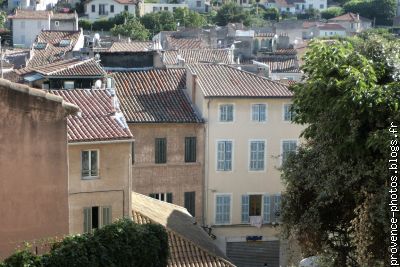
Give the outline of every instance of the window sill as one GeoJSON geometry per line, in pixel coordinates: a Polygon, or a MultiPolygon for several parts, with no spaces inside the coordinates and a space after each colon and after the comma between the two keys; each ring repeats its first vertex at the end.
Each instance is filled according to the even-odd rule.
{"type": "Polygon", "coordinates": [[[100,176],[84,176],[86,177],[81,177],[81,180],[95,180],[100,179],[100,176]]]}

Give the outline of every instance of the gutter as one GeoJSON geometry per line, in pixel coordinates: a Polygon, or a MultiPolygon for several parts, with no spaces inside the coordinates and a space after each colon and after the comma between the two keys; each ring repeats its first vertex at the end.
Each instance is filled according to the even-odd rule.
{"type": "Polygon", "coordinates": [[[68,142],[68,146],[83,145],[103,144],[109,144],[126,143],[131,143],[135,141],[135,139],[127,139],[123,140],[114,140],[100,141],[96,141],[78,142],[68,142]]]}

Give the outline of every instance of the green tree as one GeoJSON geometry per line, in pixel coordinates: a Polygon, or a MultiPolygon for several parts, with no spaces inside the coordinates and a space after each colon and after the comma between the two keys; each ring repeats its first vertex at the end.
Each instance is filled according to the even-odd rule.
{"type": "Polygon", "coordinates": [[[242,23],[247,24],[250,22],[251,16],[249,12],[247,12],[240,6],[235,3],[227,3],[222,6],[217,12],[217,14],[215,18],[217,24],[221,26],[225,26],[229,23],[242,23]]]}
{"type": "Polygon", "coordinates": [[[180,26],[198,28],[203,26],[206,25],[206,21],[205,17],[204,17],[197,12],[190,10],[187,8],[177,8],[174,12],[173,14],[176,22],[180,24],[180,26]]]}
{"type": "Polygon", "coordinates": [[[171,12],[167,11],[162,11],[158,12],[154,12],[146,14],[140,18],[140,22],[143,24],[146,29],[148,29],[151,34],[154,35],[160,32],[161,31],[172,31],[176,30],[177,25],[174,16],[171,12]]]}
{"type": "Polygon", "coordinates": [[[320,17],[320,13],[319,10],[312,8],[305,10],[305,13],[301,13],[297,14],[297,18],[300,19],[318,19],[320,17]]]}
{"type": "Polygon", "coordinates": [[[128,20],[125,24],[116,25],[111,29],[111,33],[115,36],[119,35],[127,37],[129,37],[133,40],[144,41],[149,39],[150,33],[140,22],[137,18],[136,18],[128,20]]]}
{"type": "Polygon", "coordinates": [[[275,8],[270,8],[266,9],[263,13],[263,18],[266,20],[274,20],[278,21],[279,19],[279,11],[275,8]]]}
{"type": "Polygon", "coordinates": [[[341,15],[344,14],[344,9],[340,7],[330,7],[325,10],[321,11],[321,18],[326,19],[330,19],[341,15]]]}
{"type": "Polygon", "coordinates": [[[0,11],[0,28],[4,28],[5,23],[7,15],[4,11],[0,11]]]}
{"type": "Polygon", "coordinates": [[[300,147],[298,153],[290,155],[283,167],[283,177],[287,190],[283,201],[282,216],[285,233],[295,235],[306,255],[329,254],[334,258],[334,266],[382,266],[389,254],[386,249],[389,245],[388,191],[385,183],[389,175],[387,164],[390,151],[389,140],[394,138],[388,130],[391,123],[400,125],[400,79],[399,70],[400,57],[399,40],[386,40],[379,36],[371,34],[360,38],[354,38],[347,41],[314,41],[305,56],[303,70],[308,79],[304,83],[295,84],[291,89],[294,93],[294,110],[296,114],[295,122],[307,125],[303,133],[307,145],[300,147]]]}
{"type": "Polygon", "coordinates": [[[346,12],[350,12],[357,13],[364,17],[374,20],[375,19],[377,25],[392,25],[393,19],[396,14],[396,0],[353,0],[346,3],[343,7],[346,12]]]}

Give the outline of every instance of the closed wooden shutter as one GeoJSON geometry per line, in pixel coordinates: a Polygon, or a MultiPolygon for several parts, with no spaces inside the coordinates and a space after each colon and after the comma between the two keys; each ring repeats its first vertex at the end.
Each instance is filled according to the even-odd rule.
{"type": "Polygon", "coordinates": [[[108,207],[102,207],[102,226],[104,226],[110,224],[112,221],[112,210],[111,206],[106,206],[108,207]]]}
{"type": "Polygon", "coordinates": [[[280,267],[279,263],[280,253],[280,243],[277,239],[276,241],[268,241],[246,242],[227,242],[226,250],[227,252],[227,257],[238,267],[263,267],[266,262],[268,267],[280,267]]]}
{"type": "Polygon", "coordinates": [[[166,196],[166,201],[169,203],[173,203],[173,197],[172,193],[167,193],[166,196]]]}
{"type": "Polygon", "coordinates": [[[167,151],[166,146],[166,139],[164,138],[156,138],[155,141],[155,163],[166,163],[167,159],[167,154],[166,156],[167,151]]]}
{"type": "Polygon", "coordinates": [[[84,233],[88,233],[89,232],[92,230],[92,220],[91,207],[85,207],[83,210],[83,229],[84,233]]]}
{"type": "Polygon", "coordinates": [[[184,205],[185,207],[192,216],[195,216],[195,192],[185,192],[184,195],[184,205]]]}
{"type": "Polygon", "coordinates": [[[196,162],[196,137],[186,137],[185,140],[185,162],[196,162]]]}

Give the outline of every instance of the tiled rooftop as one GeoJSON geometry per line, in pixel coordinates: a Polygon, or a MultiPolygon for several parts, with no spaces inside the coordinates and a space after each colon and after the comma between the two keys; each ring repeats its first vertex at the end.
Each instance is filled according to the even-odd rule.
{"type": "Polygon", "coordinates": [[[31,67],[27,67],[22,69],[16,70],[16,73],[22,75],[29,73],[36,72],[48,76],[89,76],[102,77],[106,75],[106,73],[98,62],[92,58],[90,59],[82,60],[78,58],[69,59],[58,61],[48,64],[37,66],[31,67]]]}
{"type": "Polygon", "coordinates": [[[48,19],[52,12],[48,11],[29,10],[16,9],[15,14],[9,16],[8,18],[11,19],[48,19]]]}
{"type": "Polygon", "coordinates": [[[187,65],[191,73],[197,75],[197,82],[205,97],[247,97],[254,98],[252,97],[273,98],[285,98],[292,97],[292,92],[289,91],[287,86],[277,82],[272,81],[245,71],[240,70],[234,67],[221,64],[192,64],[194,65],[187,65]]]}
{"type": "Polygon", "coordinates": [[[276,56],[278,57],[270,57],[258,59],[256,61],[268,64],[269,68],[272,73],[300,73],[300,71],[298,61],[296,57],[282,57],[276,56]]]}
{"type": "Polygon", "coordinates": [[[33,52],[33,56],[28,62],[27,66],[31,67],[38,66],[54,62],[59,60],[63,60],[66,52],[72,51],[78,40],[81,34],[81,31],[46,31],[41,32],[37,37],[34,46],[33,52]],[[60,43],[61,40],[70,40],[70,44],[66,46],[61,46],[60,43]],[[46,47],[41,48],[37,47],[38,42],[46,47]]]}
{"type": "Polygon", "coordinates": [[[186,49],[194,49],[207,48],[207,44],[203,41],[201,39],[195,38],[178,38],[171,36],[167,36],[167,46],[169,50],[186,49]]]}
{"type": "Polygon", "coordinates": [[[121,103],[121,109],[125,116],[128,122],[137,123],[195,123],[202,122],[194,110],[190,102],[187,98],[183,90],[186,84],[186,75],[184,69],[153,69],[153,70],[130,72],[117,72],[113,74],[116,90],[121,103]]]}
{"type": "Polygon", "coordinates": [[[80,111],[77,115],[67,117],[68,137],[68,142],[83,142],[100,141],[117,140],[132,139],[132,135],[122,114],[118,112],[118,108],[114,107],[115,102],[110,91],[103,89],[76,89],[72,90],[51,90],[50,92],[61,97],[65,100],[79,107],[80,111]]]}
{"type": "Polygon", "coordinates": [[[133,192],[132,195],[132,213],[134,222],[139,224],[154,223],[160,224],[165,227],[168,234],[169,252],[168,267],[234,267],[234,265],[227,260],[223,254],[215,245],[205,231],[197,225],[193,223],[194,219],[184,208],[165,202],[161,201],[133,192]]]}
{"type": "Polygon", "coordinates": [[[139,42],[141,41],[133,41],[131,42],[114,42],[110,48],[107,52],[113,53],[118,52],[142,52],[151,50],[153,45],[153,42],[147,41],[139,42]]]}
{"type": "Polygon", "coordinates": [[[163,62],[167,65],[173,65],[177,64],[177,59],[178,55],[186,61],[184,62],[188,64],[205,62],[212,63],[220,63],[231,64],[233,63],[231,58],[230,51],[226,49],[182,49],[178,50],[168,50],[164,52],[164,57],[163,62]]]}
{"type": "Polygon", "coordinates": [[[342,25],[335,23],[324,23],[326,24],[318,25],[318,28],[321,30],[340,30],[344,31],[346,30],[342,25]]]}
{"type": "Polygon", "coordinates": [[[357,14],[349,12],[349,13],[344,14],[340,16],[339,16],[329,19],[331,21],[358,21],[359,19],[362,20],[366,21],[370,21],[372,20],[359,16],[357,16],[357,14]]]}

